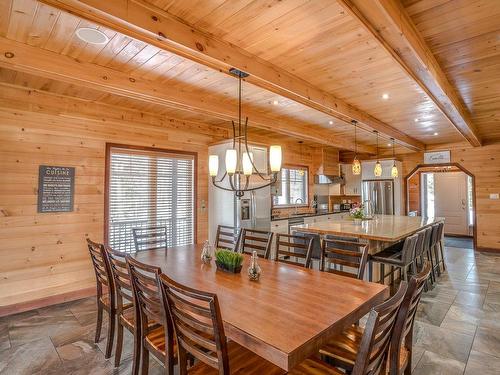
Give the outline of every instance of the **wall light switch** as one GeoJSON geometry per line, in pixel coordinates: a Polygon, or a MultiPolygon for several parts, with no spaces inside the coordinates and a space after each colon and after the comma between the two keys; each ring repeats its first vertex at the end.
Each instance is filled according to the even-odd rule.
{"type": "Polygon", "coordinates": [[[491,193],[489,196],[490,200],[498,200],[499,198],[499,193],[491,193]]]}

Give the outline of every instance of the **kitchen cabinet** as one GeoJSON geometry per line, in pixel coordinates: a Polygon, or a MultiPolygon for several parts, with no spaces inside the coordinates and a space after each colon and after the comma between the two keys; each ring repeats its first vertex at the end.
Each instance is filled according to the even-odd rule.
{"type": "Polygon", "coordinates": [[[342,175],[344,178],[344,195],[361,195],[361,175],[354,175],[352,172],[352,164],[342,164],[341,167],[342,175]]]}
{"type": "Polygon", "coordinates": [[[288,234],[288,220],[278,220],[276,221],[272,221],[271,224],[271,232],[276,233],[288,234]]]}

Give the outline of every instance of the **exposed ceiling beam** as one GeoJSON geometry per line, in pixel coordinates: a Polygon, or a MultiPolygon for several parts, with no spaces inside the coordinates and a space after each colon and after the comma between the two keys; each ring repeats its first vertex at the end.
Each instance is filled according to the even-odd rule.
{"type": "Polygon", "coordinates": [[[329,93],[322,90],[278,67],[238,47],[195,28],[153,5],[137,0],[41,0],[42,2],[150,44],[223,72],[228,73],[230,67],[235,67],[250,74],[246,81],[270,91],[349,123],[353,119],[357,120],[360,126],[368,130],[375,129],[389,137],[395,138],[402,145],[416,151],[426,149],[424,144],[393,127],[379,120],[329,93]]]}
{"type": "Polygon", "coordinates": [[[416,28],[403,6],[399,0],[375,0],[371,1],[359,0],[337,0],[354,18],[359,21],[366,30],[373,35],[382,47],[387,50],[392,57],[415,82],[420,86],[463,137],[473,146],[481,146],[481,141],[475,126],[472,121],[469,113],[455,89],[448,80],[432,52],[416,28]]]}
{"type": "MultiPolygon", "coordinates": [[[[29,73],[101,91],[151,103],[189,111],[228,121],[237,120],[237,111],[226,103],[208,94],[192,93],[178,88],[133,76],[108,68],[89,63],[79,61],[73,58],[0,37],[0,67],[29,73]]],[[[294,120],[267,116],[257,111],[248,110],[245,114],[249,116],[249,125],[253,127],[267,130],[343,149],[354,149],[354,144],[343,139],[338,134],[313,124],[308,124],[294,120]]],[[[362,152],[375,153],[374,147],[360,144],[357,148],[362,152]]]]}

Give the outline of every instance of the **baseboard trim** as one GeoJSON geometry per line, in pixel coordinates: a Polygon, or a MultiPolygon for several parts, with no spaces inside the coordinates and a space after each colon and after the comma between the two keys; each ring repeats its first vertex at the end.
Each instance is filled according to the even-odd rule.
{"type": "Polygon", "coordinates": [[[481,247],[477,247],[476,250],[477,251],[481,252],[496,253],[500,253],[500,248],[495,248],[481,247]]]}
{"type": "Polygon", "coordinates": [[[0,307],[0,317],[19,313],[53,305],[61,303],[80,299],[95,295],[96,295],[96,289],[97,288],[93,287],[83,289],[42,298],[30,301],[22,302],[10,305],[0,307]]]}
{"type": "Polygon", "coordinates": [[[471,235],[453,234],[451,233],[445,233],[444,236],[447,237],[462,238],[466,238],[471,239],[474,237],[471,235]]]}

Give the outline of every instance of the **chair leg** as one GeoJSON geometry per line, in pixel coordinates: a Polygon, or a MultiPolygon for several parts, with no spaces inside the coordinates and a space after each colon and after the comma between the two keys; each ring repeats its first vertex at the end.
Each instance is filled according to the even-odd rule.
{"type": "Polygon", "coordinates": [[[97,316],[96,329],[95,338],[94,342],[97,343],[99,342],[100,338],[103,320],[103,306],[99,303],[98,302],[97,311],[97,316]]]}
{"type": "Polygon", "coordinates": [[[406,265],[401,268],[402,276],[402,278],[403,280],[408,282],[408,272],[407,268],[408,266],[406,265]]]}
{"type": "Polygon", "coordinates": [[[380,263],[380,282],[381,284],[385,284],[385,265],[382,263],[380,263]]]}
{"type": "Polygon", "coordinates": [[[437,271],[438,278],[440,276],[441,276],[440,262],[441,262],[439,254],[438,243],[436,243],[433,248],[435,256],[435,264],[437,271]]]}
{"type": "Polygon", "coordinates": [[[121,325],[118,318],[117,325],[117,339],[115,352],[114,365],[116,367],[118,367],[120,363],[121,359],[123,342],[123,328],[122,323],[121,325]]]}
{"type": "Polygon", "coordinates": [[[113,346],[114,337],[115,323],[116,314],[114,311],[110,311],[108,317],[109,317],[108,322],[109,322],[108,327],[108,334],[106,347],[105,354],[105,358],[107,359],[111,357],[112,350],[113,346]]]}
{"type": "Polygon", "coordinates": [[[436,281],[435,267],[434,260],[432,254],[432,250],[429,248],[427,252],[427,257],[431,264],[431,282],[433,285],[436,281]]]}
{"type": "Polygon", "coordinates": [[[141,356],[141,375],[148,375],[149,367],[149,352],[145,346],[143,345],[141,348],[142,351],[141,356]]]}
{"type": "Polygon", "coordinates": [[[443,267],[443,271],[446,271],[446,269],[444,257],[444,247],[443,240],[440,240],[439,242],[439,246],[440,250],[442,263],[443,267]]]}
{"type": "Polygon", "coordinates": [[[141,345],[141,333],[137,328],[134,332],[134,341],[133,360],[132,375],[138,375],[139,373],[140,367],[141,345]]]}

